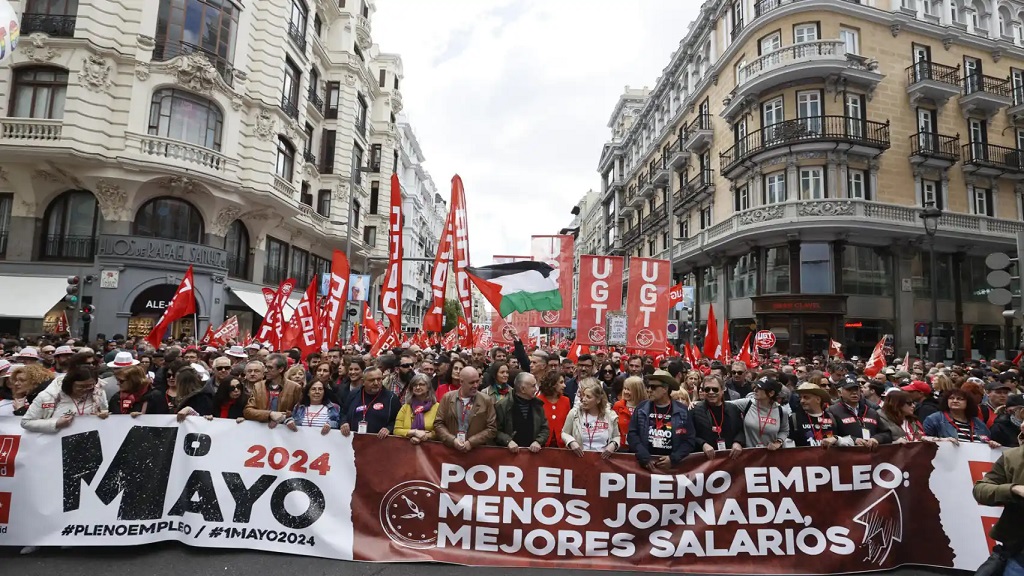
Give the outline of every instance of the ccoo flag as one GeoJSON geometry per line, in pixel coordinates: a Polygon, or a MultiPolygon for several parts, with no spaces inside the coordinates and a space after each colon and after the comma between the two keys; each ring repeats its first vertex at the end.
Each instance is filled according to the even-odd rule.
{"type": "Polygon", "coordinates": [[[515,312],[538,311],[554,311],[562,309],[562,298],[558,285],[553,276],[554,270],[550,265],[539,261],[521,261],[480,267],[466,267],[469,277],[485,297],[503,317],[515,312]]]}

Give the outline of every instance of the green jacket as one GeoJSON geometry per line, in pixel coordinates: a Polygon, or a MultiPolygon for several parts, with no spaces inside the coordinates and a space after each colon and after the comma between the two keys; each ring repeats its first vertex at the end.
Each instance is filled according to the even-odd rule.
{"type": "Polygon", "coordinates": [[[1003,506],[1003,511],[999,519],[990,532],[990,536],[1003,544],[1006,549],[1014,554],[1021,552],[1024,547],[1024,533],[1021,529],[1024,524],[1024,499],[1011,491],[1014,485],[1024,485],[1024,447],[1018,447],[1004,452],[994,464],[992,469],[974,485],[973,496],[979,504],[990,506],[1003,506]]]}
{"type": "MultiPolygon", "coordinates": [[[[514,438],[514,418],[513,414],[515,393],[510,393],[498,400],[495,406],[497,421],[497,432],[494,443],[499,446],[507,446],[514,438]]],[[[536,397],[529,400],[533,411],[533,430],[531,437],[542,446],[547,442],[550,433],[543,401],[536,397]]],[[[529,446],[522,446],[523,449],[529,446]]]]}

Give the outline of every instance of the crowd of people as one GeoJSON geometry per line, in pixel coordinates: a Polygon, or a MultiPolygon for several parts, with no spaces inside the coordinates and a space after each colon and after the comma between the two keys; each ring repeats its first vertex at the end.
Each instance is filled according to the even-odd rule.
{"type": "MultiPolygon", "coordinates": [[[[596,451],[606,458],[620,452],[633,453],[640,465],[653,472],[670,470],[694,452],[709,458],[736,458],[744,449],[765,448],[770,451],[795,447],[859,447],[872,451],[881,445],[919,442],[978,443],[995,449],[1019,447],[1024,436],[1024,389],[1020,367],[1009,362],[972,362],[950,365],[919,360],[888,366],[869,378],[862,359],[799,358],[771,354],[759,366],[711,361],[692,366],[678,357],[655,357],[599,351],[570,360],[565,351],[524,347],[447,350],[411,346],[372,356],[363,349],[347,345],[303,358],[297,349],[275,352],[259,344],[206,347],[170,341],[156,351],[143,342],[117,336],[95,342],[4,342],[0,358],[0,417],[20,417],[24,430],[48,434],[74,425],[76,418],[173,414],[180,422],[190,418],[249,420],[294,430],[310,426],[323,434],[399,436],[414,444],[435,441],[461,453],[492,444],[513,452],[561,449],[577,456],[596,451]]],[[[1024,525],[1020,482],[1009,492],[1018,526],[1024,525]]],[[[1024,474],[1018,465],[1007,477],[1024,474]]]]}

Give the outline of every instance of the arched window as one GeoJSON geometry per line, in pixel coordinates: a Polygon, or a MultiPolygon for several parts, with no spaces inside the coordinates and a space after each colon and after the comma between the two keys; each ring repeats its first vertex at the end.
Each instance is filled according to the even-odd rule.
{"type": "Polygon", "coordinates": [[[275,170],[276,175],[290,183],[293,179],[293,175],[295,158],[295,147],[286,139],[282,136],[278,136],[276,165],[275,170]]]}
{"type": "Polygon", "coordinates": [[[83,190],[74,190],[63,193],[48,206],[44,219],[45,223],[41,255],[45,259],[80,260],[91,260],[95,256],[97,223],[99,219],[98,205],[94,196],[91,192],[83,190]]]}
{"type": "Polygon", "coordinates": [[[170,197],[160,197],[149,201],[142,206],[137,213],[133,226],[134,235],[168,239],[194,243],[202,243],[203,229],[203,219],[198,210],[188,202],[170,197]]]}
{"type": "Polygon", "coordinates": [[[68,80],[68,71],[53,67],[23,67],[17,69],[14,74],[12,93],[13,97],[9,116],[15,118],[62,119],[68,80]]]}
{"type": "Polygon", "coordinates": [[[152,96],[148,134],[184,141],[218,151],[221,149],[221,136],[223,125],[223,115],[217,105],[211,101],[184,91],[173,89],[163,89],[155,92],[152,96]]]}
{"type": "Polygon", "coordinates": [[[178,56],[197,52],[206,56],[218,71],[226,83],[231,84],[233,75],[232,65],[241,9],[232,0],[160,0],[157,10],[156,27],[154,39],[156,44],[153,54],[154,61],[166,61],[178,56]]]}
{"type": "Polygon", "coordinates": [[[248,261],[250,244],[247,230],[244,224],[240,220],[235,220],[229,228],[225,237],[225,251],[227,252],[228,270],[229,277],[248,279],[249,273],[248,261]]]}

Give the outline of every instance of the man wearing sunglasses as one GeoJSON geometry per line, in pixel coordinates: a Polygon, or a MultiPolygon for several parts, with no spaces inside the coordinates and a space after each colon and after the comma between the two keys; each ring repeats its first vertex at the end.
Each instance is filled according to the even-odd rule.
{"type": "Polygon", "coordinates": [[[649,398],[636,406],[629,424],[628,446],[635,450],[637,461],[651,472],[665,471],[677,465],[687,456],[693,452],[698,440],[687,407],[671,399],[670,391],[677,388],[678,384],[668,372],[658,370],[648,377],[646,384],[649,398]]]}
{"type": "Polygon", "coordinates": [[[747,379],[747,372],[746,365],[741,362],[736,362],[731,365],[730,376],[728,386],[733,390],[739,394],[739,397],[745,397],[753,392],[752,384],[747,379]]]}
{"type": "Polygon", "coordinates": [[[720,380],[713,376],[706,376],[702,384],[703,400],[694,405],[691,413],[697,437],[697,443],[708,459],[713,459],[716,452],[729,450],[729,458],[735,458],[739,456],[743,448],[744,433],[741,413],[736,405],[724,401],[724,389],[720,380]]]}

